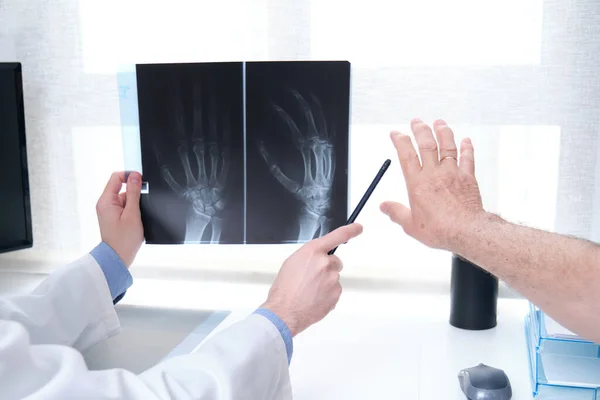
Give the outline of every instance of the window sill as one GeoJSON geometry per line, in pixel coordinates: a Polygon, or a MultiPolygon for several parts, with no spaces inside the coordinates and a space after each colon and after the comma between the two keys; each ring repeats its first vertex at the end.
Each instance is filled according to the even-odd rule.
{"type": "MultiPolygon", "coordinates": [[[[234,255],[218,257],[214,254],[205,254],[192,247],[192,255],[181,246],[175,255],[172,247],[155,249],[139,256],[130,271],[135,279],[169,282],[201,282],[270,285],[274,279],[282,263],[298,246],[279,246],[292,248],[282,249],[272,247],[273,251],[262,257],[249,255],[242,257],[234,255]]],[[[345,289],[357,290],[405,293],[420,293],[443,294],[450,292],[450,254],[443,252],[438,252],[427,249],[425,258],[410,257],[404,259],[404,265],[398,266],[389,259],[372,259],[370,264],[364,257],[353,257],[340,250],[339,254],[345,261],[342,277],[342,283],[345,289]]],[[[0,272],[10,272],[18,274],[45,275],[73,260],[79,258],[82,254],[49,253],[22,251],[0,256],[0,272]]],[[[509,298],[522,297],[501,282],[498,296],[509,298]]]]}

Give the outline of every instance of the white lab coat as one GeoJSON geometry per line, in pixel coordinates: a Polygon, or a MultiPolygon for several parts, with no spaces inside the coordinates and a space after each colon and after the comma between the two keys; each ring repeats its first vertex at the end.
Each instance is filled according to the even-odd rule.
{"type": "Polygon", "coordinates": [[[217,334],[192,354],[170,358],[139,375],[120,369],[89,372],[80,351],[119,332],[120,327],[106,280],[99,266],[91,255],[86,255],[75,262],[53,273],[30,294],[0,299],[0,400],[27,399],[59,400],[80,399],[142,399],[146,400],[165,399],[291,399],[292,395],[285,344],[277,328],[263,316],[252,315],[217,334]]]}

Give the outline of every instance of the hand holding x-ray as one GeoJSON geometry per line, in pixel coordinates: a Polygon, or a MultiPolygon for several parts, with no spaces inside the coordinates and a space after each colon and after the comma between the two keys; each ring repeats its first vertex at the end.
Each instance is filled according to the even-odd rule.
{"type": "Polygon", "coordinates": [[[295,145],[302,154],[304,177],[300,183],[289,178],[280,168],[267,150],[265,143],[260,143],[260,152],[275,178],[303,204],[302,213],[299,219],[299,232],[298,241],[304,242],[328,233],[330,228],[331,220],[327,215],[331,207],[331,196],[335,170],[335,153],[332,141],[333,133],[328,130],[322,107],[317,97],[311,94],[312,106],[305,100],[300,93],[294,90],[292,94],[296,99],[306,119],[305,131],[301,131],[298,125],[286,111],[276,104],[271,105],[287,126],[295,145]]]}
{"type": "Polygon", "coordinates": [[[175,127],[174,135],[178,140],[178,154],[185,176],[185,184],[181,184],[174,179],[172,172],[172,168],[164,163],[159,149],[155,146],[155,151],[161,170],[162,177],[172,190],[184,199],[189,202],[190,208],[186,222],[185,243],[200,243],[207,227],[211,227],[210,243],[218,243],[221,237],[223,221],[220,215],[226,206],[227,202],[224,196],[224,191],[227,180],[229,161],[229,147],[227,141],[230,133],[227,118],[224,119],[222,126],[217,125],[217,112],[214,99],[210,103],[208,117],[208,132],[205,132],[203,121],[203,108],[200,87],[196,86],[193,93],[193,113],[191,135],[191,153],[188,143],[188,133],[185,121],[182,100],[180,96],[174,105],[175,127]],[[190,157],[195,161],[191,164],[190,157]],[[219,137],[224,139],[219,143],[219,137]]]}

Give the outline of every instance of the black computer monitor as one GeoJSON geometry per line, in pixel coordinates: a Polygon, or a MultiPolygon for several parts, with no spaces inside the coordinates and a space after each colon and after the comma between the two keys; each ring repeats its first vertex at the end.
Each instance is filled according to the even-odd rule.
{"type": "Polygon", "coordinates": [[[0,253],[32,247],[33,243],[29,183],[26,146],[26,136],[23,95],[22,68],[20,63],[0,63],[0,253]]]}

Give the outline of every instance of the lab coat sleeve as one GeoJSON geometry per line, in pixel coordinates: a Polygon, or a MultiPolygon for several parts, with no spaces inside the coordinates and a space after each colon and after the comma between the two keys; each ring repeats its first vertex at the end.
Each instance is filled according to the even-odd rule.
{"type": "Polygon", "coordinates": [[[31,293],[4,298],[0,299],[0,320],[8,320],[17,322],[27,331],[31,344],[55,344],[71,346],[79,350],[85,350],[98,342],[118,333],[120,326],[106,279],[99,265],[89,253],[74,262],[53,272],[31,293]]]}
{"type": "Polygon", "coordinates": [[[293,354],[293,336],[286,323],[277,315],[270,310],[265,308],[258,308],[254,313],[265,317],[277,328],[280,333],[285,345],[288,359],[288,366],[291,362],[291,358],[293,354]]]}
{"type": "Polygon", "coordinates": [[[141,377],[160,399],[224,399],[228,400],[239,399],[292,399],[292,391],[289,376],[288,359],[285,344],[277,327],[263,315],[253,314],[244,320],[227,328],[206,341],[196,352],[188,355],[171,358],[142,374],[141,377]]]}
{"type": "Polygon", "coordinates": [[[121,300],[127,290],[133,283],[133,279],[125,264],[115,251],[105,242],[102,242],[93,249],[90,253],[94,258],[101,268],[107,282],[114,304],[121,300]]]}
{"type": "Polygon", "coordinates": [[[120,369],[89,372],[80,353],[69,347],[58,345],[30,345],[26,331],[21,325],[13,321],[0,321],[0,384],[3,400],[13,400],[25,398],[29,400],[97,399],[150,400],[284,400],[292,398],[285,345],[277,328],[263,316],[254,314],[222,331],[206,341],[195,353],[171,358],[139,375],[120,369]]]}

